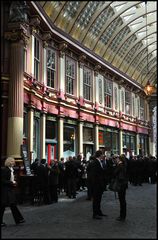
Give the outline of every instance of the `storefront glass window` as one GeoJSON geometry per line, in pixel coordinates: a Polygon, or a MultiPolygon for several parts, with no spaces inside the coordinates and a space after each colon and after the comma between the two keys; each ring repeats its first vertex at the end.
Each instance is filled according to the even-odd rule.
{"type": "Polygon", "coordinates": [[[55,139],[56,137],[56,131],[55,122],[47,120],[46,123],[46,139],[55,139]]]}
{"type": "Polygon", "coordinates": [[[27,108],[24,108],[24,112],[23,117],[24,118],[23,125],[23,137],[27,138],[28,134],[28,113],[26,109],[27,108]]]}
{"type": "Polygon", "coordinates": [[[34,159],[36,158],[40,158],[40,118],[39,118],[35,116],[34,119],[34,124],[33,139],[33,145],[34,159]]]}
{"type": "Polygon", "coordinates": [[[70,156],[75,156],[75,129],[74,127],[66,126],[64,128],[64,158],[66,158],[70,156]]]}
{"type": "Polygon", "coordinates": [[[112,151],[114,154],[118,154],[119,153],[118,144],[118,133],[114,133],[113,131],[112,136],[112,151]]]}
{"type": "Polygon", "coordinates": [[[93,130],[94,129],[90,128],[83,127],[83,141],[86,142],[84,141],[92,142],[93,140],[93,130]]]}

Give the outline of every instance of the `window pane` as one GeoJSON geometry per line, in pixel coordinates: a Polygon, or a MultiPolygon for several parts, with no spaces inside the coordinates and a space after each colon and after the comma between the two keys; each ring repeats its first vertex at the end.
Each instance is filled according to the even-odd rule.
{"type": "Polygon", "coordinates": [[[56,52],[52,49],[47,49],[47,86],[54,88],[55,81],[56,65],[56,52]]]}
{"type": "Polygon", "coordinates": [[[74,89],[75,73],[75,61],[67,57],[66,58],[66,92],[70,94],[74,94],[74,89]]]}
{"type": "Polygon", "coordinates": [[[92,74],[90,69],[86,68],[84,68],[83,73],[83,94],[85,99],[90,100],[91,100],[92,83],[92,74]]]}

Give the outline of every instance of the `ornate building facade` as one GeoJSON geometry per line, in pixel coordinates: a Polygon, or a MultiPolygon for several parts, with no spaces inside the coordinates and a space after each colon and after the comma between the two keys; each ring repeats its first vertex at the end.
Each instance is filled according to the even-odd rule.
{"type": "Polygon", "coordinates": [[[35,7],[29,2],[25,2],[17,7],[14,2],[3,2],[2,7],[2,40],[1,47],[2,51],[1,76],[2,101],[1,108],[1,120],[2,124],[1,135],[1,159],[4,160],[6,156],[13,156],[17,161],[21,161],[21,145],[26,144],[28,148],[28,154],[30,162],[36,158],[57,159],[64,158],[82,153],[88,159],[96,150],[101,149],[108,155],[112,153],[117,154],[125,153],[127,156],[140,154],[145,155],[153,154],[150,147],[152,140],[150,133],[151,129],[149,110],[149,101],[141,87],[122,73],[118,71],[109,64],[101,60],[94,54],[78,44],[65,34],[58,30],[41,16],[35,7]]]}

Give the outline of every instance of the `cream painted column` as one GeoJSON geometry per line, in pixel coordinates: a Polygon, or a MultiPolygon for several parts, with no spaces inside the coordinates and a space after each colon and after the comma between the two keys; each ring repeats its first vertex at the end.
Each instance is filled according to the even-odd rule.
{"type": "MultiPolygon", "coordinates": [[[[34,111],[31,107],[28,113],[28,149],[30,157],[33,152],[33,138],[34,122],[34,111]]],[[[30,160],[32,160],[31,158],[30,160]]]]}
{"type": "Polygon", "coordinates": [[[64,124],[64,119],[60,117],[58,120],[58,158],[59,160],[62,156],[63,158],[63,132],[64,128],[63,130],[64,124]]]}
{"type": "Polygon", "coordinates": [[[8,111],[8,122],[7,143],[7,156],[11,156],[17,159],[21,159],[21,146],[23,143],[23,107],[24,103],[23,76],[24,71],[23,66],[23,57],[24,45],[27,41],[28,39],[22,29],[20,29],[22,31],[18,31],[19,29],[15,29],[14,33],[12,28],[11,32],[4,33],[7,40],[11,40],[10,51],[10,73],[9,90],[8,111]]]}
{"type": "Polygon", "coordinates": [[[123,154],[123,132],[121,128],[119,131],[119,153],[120,155],[123,154]]]}
{"type": "Polygon", "coordinates": [[[40,141],[40,154],[41,158],[45,158],[45,146],[46,132],[46,115],[44,112],[41,117],[41,121],[40,128],[41,126],[40,133],[41,136],[40,141]]]}
{"type": "Polygon", "coordinates": [[[78,81],[79,79],[78,84],[78,95],[80,99],[83,99],[83,66],[84,66],[82,62],[79,62],[79,76],[78,81]]]}
{"type": "Polygon", "coordinates": [[[95,126],[95,151],[99,150],[99,128],[97,123],[95,126]]]}
{"type": "Polygon", "coordinates": [[[61,97],[59,98],[64,99],[65,89],[65,53],[62,51],[60,51],[59,54],[59,79],[58,84],[59,96],[57,97],[61,97]]]}
{"type": "Polygon", "coordinates": [[[136,136],[136,155],[139,155],[140,142],[139,139],[139,133],[137,133],[136,136]]]}
{"type": "Polygon", "coordinates": [[[83,122],[80,121],[78,126],[79,136],[78,148],[79,154],[82,153],[83,153],[83,122]]]}

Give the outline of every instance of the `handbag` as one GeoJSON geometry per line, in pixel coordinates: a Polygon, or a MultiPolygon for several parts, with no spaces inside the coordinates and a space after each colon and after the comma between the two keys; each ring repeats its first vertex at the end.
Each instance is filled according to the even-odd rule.
{"type": "Polygon", "coordinates": [[[109,190],[116,192],[120,191],[121,189],[121,185],[118,180],[117,178],[113,179],[112,179],[110,183],[108,189],[109,187],[109,190]]]}

